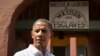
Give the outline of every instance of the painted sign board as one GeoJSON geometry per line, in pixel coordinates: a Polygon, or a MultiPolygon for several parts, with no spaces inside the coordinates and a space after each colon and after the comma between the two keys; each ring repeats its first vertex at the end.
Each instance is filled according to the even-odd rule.
{"type": "Polygon", "coordinates": [[[88,1],[69,1],[65,2],[50,2],[49,5],[49,20],[51,21],[52,25],[53,28],[56,29],[88,29],[89,27],[89,6],[88,1]]]}

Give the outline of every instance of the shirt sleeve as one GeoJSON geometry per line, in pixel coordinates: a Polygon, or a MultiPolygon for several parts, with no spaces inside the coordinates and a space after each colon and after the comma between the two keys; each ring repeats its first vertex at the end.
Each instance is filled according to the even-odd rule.
{"type": "Polygon", "coordinates": [[[18,52],[13,55],[14,56],[24,56],[22,53],[18,52]]]}

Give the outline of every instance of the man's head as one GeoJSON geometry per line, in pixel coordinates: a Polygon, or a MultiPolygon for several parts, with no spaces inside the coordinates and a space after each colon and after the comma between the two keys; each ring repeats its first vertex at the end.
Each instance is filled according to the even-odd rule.
{"type": "Polygon", "coordinates": [[[32,36],[35,47],[40,48],[46,48],[48,41],[51,37],[52,33],[52,28],[51,24],[48,20],[44,19],[38,19],[33,25],[31,35],[32,33],[32,36]]]}

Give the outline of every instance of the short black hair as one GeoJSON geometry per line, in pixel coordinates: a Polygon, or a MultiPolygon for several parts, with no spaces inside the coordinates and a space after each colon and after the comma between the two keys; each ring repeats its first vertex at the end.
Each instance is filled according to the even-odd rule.
{"type": "Polygon", "coordinates": [[[39,22],[43,22],[47,23],[51,31],[53,30],[51,22],[49,20],[43,18],[37,19],[34,23],[32,29],[36,23],[39,22]]]}

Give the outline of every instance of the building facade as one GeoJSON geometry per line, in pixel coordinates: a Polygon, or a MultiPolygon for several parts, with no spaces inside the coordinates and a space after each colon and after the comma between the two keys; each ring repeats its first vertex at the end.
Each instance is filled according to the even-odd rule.
{"type": "MultiPolygon", "coordinates": [[[[13,55],[15,52],[25,48],[31,43],[32,43],[31,35],[30,33],[32,24],[34,21],[35,20],[39,18],[47,18],[49,21],[49,2],[60,2],[65,1],[63,2],[70,1],[75,1],[73,0],[42,0],[11,0],[0,0],[0,31],[0,55],[3,56],[13,56],[13,55]]],[[[99,17],[100,10],[99,12],[100,1],[98,0],[84,0],[89,2],[89,20],[90,24],[89,24],[91,28],[89,29],[84,30],[76,29],[78,30],[73,29],[61,30],[54,30],[54,35],[48,44],[48,49],[52,52],[57,56],[99,56],[100,44],[99,45],[100,41],[99,39],[100,31],[100,24],[99,26],[100,20],[100,15],[99,17]]],[[[82,0],[78,0],[76,1],[80,1],[82,0]]]]}

